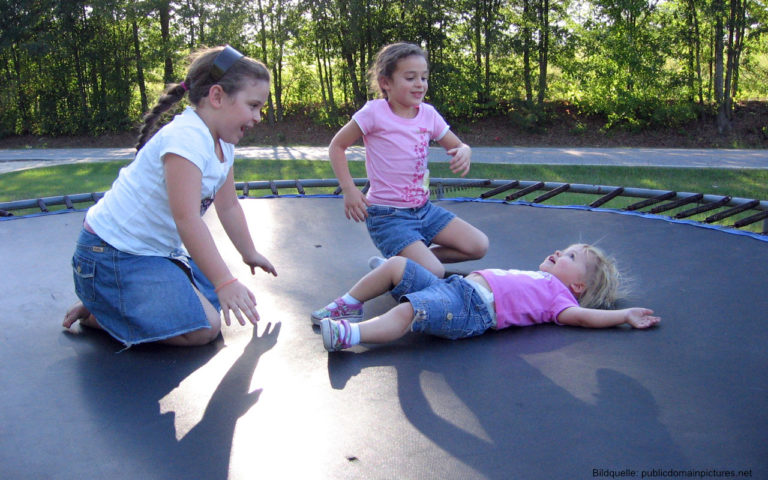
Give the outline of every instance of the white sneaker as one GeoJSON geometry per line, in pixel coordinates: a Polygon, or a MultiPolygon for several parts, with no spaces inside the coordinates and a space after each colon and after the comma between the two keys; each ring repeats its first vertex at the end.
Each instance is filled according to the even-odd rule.
{"type": "Polygon", "coordinates": [[[385,258],[378,256],[371,256],[368,261],[368,265],[370,268],[372,270],[377,268],[385,262],[386,260],[385,258]]]}

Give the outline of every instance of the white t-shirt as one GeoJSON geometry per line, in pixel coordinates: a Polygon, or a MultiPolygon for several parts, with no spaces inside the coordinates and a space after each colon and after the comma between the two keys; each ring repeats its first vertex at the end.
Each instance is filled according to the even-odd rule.
{"type": "Polygon", "coordinates": [[[86,216],[86,221],[96,234],[118,250],[138,255],[172,256],[187,255],[171,214],[165,181],[163,158],[169,152],[185,158],[199,168],[202,173],[201,200],[201,216],[212,202],[216,193],[224,183],[234,160],[234,145],[221,141],[221,146],[225,161],[220,163],[215,152],[213,138],[207,126],[192,107],[188,107],[158,131],[137,154],[133,162],[123,168],[111,188],[100,201],[90,208],[86,216]]]}

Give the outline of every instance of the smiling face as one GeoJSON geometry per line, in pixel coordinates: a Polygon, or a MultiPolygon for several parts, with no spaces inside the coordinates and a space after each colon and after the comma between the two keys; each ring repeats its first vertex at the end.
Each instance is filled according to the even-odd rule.
{"type": "Polygon", "coordinates": [[[261,121],[261,111],[267,100],[269,93],[269,82],[259,80],[246,82],[242,88],[232,95],[222,92],[221,107],[218,111],[218,120],[215,135],[227,143],[236,144],[242,139],[246,131],[253,127],[261,121]]]}
{"type": "Polygon", "coordinates": [[[416,109],[423,101],[428,88],[428,67],[426,59],[420,55],[411,55],[398,60],[396,69],[390,77],[381,77],[380,82],[380,88],[384,92],[393,112],[401,116],[409,118],[416,114],[416,109]]]}
{"type": "Polygon", "coordinates": [[[543,261],[539,267],[541,271],[549,273],[555,276],[569,288],[573,294],[577,297],[585,290],[587,283],[587,278],[588,270],[593,262],[593,260],[585,244],[576,244],[570,246],[563,251],[558,250],[543,261]]]}

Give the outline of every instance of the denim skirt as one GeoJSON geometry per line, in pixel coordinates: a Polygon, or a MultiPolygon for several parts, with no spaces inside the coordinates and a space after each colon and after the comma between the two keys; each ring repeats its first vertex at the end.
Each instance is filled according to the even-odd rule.
{"type": "Polygon", "coordinates": [[[199,291],[220,311],[220,306],[213,286],[189,257],[140,256],[119,251],[91,232],[83,229],[80,234],[72,260],[72,265],[76,294],[85,306],[108,333],[128,347],[134,344],[161,340],[204,328],[211,328],[195,288],[199,291]]]}

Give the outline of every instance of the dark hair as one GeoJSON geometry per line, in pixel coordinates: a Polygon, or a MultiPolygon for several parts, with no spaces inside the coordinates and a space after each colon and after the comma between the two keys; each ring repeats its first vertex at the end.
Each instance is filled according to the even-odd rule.
{"type": "Polygon", "coordinates": [[[372,91],[377,92],[386,99],[388,94],[380,88],[379,80],[382,78],[391,78],[397,66],[398,61],[404,58],[415,55],[421,56],[427,61],[427,54],[420,46],[410,43],[400,42],[385,46],[379,51],[373,64],[368,72],[369,80],[369,84],[372,91]]]}
{"type": "Polygon", "coordinates": [[[188,91],[190,104],[197,106],[202,99],[207,96],[212,85],[217,84],[229,95],[233,95],[243,88],[247,80],[271,81],[269,71],[263,63],[245,56],[240,57],[215,81],[214,63],[218,55],[224,50],[233,51],[231,47],[222,46],[200,50],[192,54],[190,67],[183,82],[170,84],[159,98],[155,106],[144,116],[140,134],[135,147],[138,150],[142,148],[154,133],[154,127],[158,119],[174,105],[180,101],[188,91]]]}

